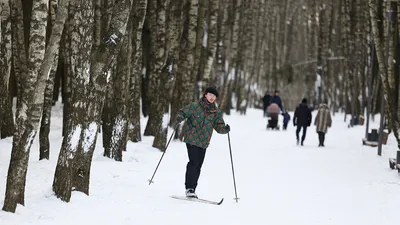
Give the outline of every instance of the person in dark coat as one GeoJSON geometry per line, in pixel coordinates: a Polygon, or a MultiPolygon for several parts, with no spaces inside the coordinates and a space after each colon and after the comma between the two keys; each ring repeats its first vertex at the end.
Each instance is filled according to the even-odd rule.
{"type": "Polygon", "coordinates": [[[308,105],[307,104],[307,100],[308,99],[304,98],[301,103],[296,108],[294,115],[293,122],[294,126],[297,126],[296,133],[297,144],[299,144],[299,134],[302,128],[303,132],[301,140],[301,145],[303,146],[304,141],[306,137],[307,127],[311,126],[312,116],[311,111],[308,105]]]}
{"type": "Polygon", "coordinates": [[[283,111],[283,108],[281,99],[279,95],[279,91],[276,90],[274,96],[272,96],[270,100],[270,104],[273,104],[274,103],[278,105],[281,111],[283,111]]]}
{"type": "Polygon", "coordinates": [[[265,117],[269,116],[267,114],[267,109],[270,104],[270,97],[271,97],[268,91],[266,91],[264,96],[263,99],[263,105],[264,117],[265,117]]]}
{"type": "Polygon", "coordinates": [[[283,118],[283,130],[286,130],[287,128],[287,126],[291,118],[290,117],[289,113],[286,111],[285,110],[282,114],[283,118]]]}

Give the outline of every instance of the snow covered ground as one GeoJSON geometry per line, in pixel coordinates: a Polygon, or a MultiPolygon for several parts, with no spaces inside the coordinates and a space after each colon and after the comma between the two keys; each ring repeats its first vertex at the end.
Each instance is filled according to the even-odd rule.
{"type": "MultiPolygon", "coordinates": [[[[130,143],[121,163],[103,157],[101,147],[97,148],[93,161],[90,191],[90,196],[74,192],[70,203],[65,203],[57,199],[50,191],[61,141],[61,111],[57,105],[53,112],[51,139],[51,159],[47,161],[38,161],[38,144],[36,139],[31,151],[26,188],[26,207],[18,206],[16,214],[0,211],[0,225],[41,225],[94,224],[98,225],[153,224],[173,225],[228,224],[258,225],[265,224],[281,225],[319,224],[323,225],[392,224],[398,221],[398,208],[400,200],[400,175],[388,168],[388,157],[395,156],[396,143],[394,137],[390,137],[381,157],[377,156],[377,149],[360,145],[365,127],[348,128],[341,114],[334,117],[333,124],[327,135],[325,148],[319,148],[314,126],[310,127],[304,147],[296,146],[294,130],[291,122],[287,131],[269,131],[265,129],[267,122],[260,110],[249,109],[246,116],[240,116],[235,113],[231,116],[225,116],[225,121],[231,125],[231,143],[233,154],[239,203],[235,202],[227,135],[214,134],[207,152],[196,194],[207,199],[216,200],[225,197],[224,203],[218,206],[171,199],[169,195],[184,195],[184,176],[187,159],[185,144],[177,141],[172,142],[151,185],[147,181],[151,176],[161,156],[159,151],[151,147],[153,138],[147,137],[140,143],[130,143]]],[[[3,205],[7,173],[11,149],[11,139],[0,140],[0,205],[3,205]]],[[[371,127],[378,128],[379,119],[371,127]]],[[[141,127],[144,129],[145,118],[141,127]]]]}

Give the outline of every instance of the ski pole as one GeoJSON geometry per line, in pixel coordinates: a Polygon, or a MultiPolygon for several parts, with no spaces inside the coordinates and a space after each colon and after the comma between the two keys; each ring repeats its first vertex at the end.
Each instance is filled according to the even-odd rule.
{"type": "Polygon", "coordinates": [[[237,192],[236,185],[235,176],[234,169],[233,160],[231,146],[230,135],[228,131],[228,141],[230,153],[231,164],[233,177],[234,186],[235,194],[235,198],[233,198],[237,201],[235,202],[238,202],[237,192]]]}
{"type": "Polygon", "coordinates": [[[163,158],[170,143],[173,137],[177,127],[178,127],[178,123],[175,127],[173,132],[170,137],[169,141],[168,141],[164,151],[161,157],[153,174],[150,180],[148,180],[149,182],[149,186],[152,182],[153,184],[153,179],[160,164],[163,158]]]}

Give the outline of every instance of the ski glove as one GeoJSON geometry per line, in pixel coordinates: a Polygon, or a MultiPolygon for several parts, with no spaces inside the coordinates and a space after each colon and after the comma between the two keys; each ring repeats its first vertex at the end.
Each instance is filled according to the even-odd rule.
{"type": "Polygon", "coordinates": [[[224,127],[224,128],[227,133],[230,132],[230,127],[227,123],[224,127]]]}

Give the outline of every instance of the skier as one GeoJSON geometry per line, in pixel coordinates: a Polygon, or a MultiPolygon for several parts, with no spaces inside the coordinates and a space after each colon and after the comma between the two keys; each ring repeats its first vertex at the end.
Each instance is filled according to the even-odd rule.
{"type": "Polygon", "coordinates": [[[299,134],[301,129],[303,129],[303,132],[301,140],[301,146],[303,146],[304,141],[306,137],[307,127],[311,126],[312,116],[311,111],[308,105],[307,104],[307,100],[308,99],[304,98],[301,103],[296,108],[294,115],[293,122],[294,126],[297,126],[296,133],[297,146],[299,143],[299,134]]]}
{"type": "Polygon", "coordinates": [[[330,128],[332,124],[332,120],[330,110],[325,101],[324,103],[320,105],[318,110],[317,115],[315,119],[314,125],[316,126],[316,130],[318,134],[319,138],[319,147],[324,147],[325,135],[327,132],[329,126],[330,128]]]}
{"type": "Polygon", "coordinates": [[[183,129],[183,140],[186,144],[189,161],[187,164],[185,178],[186,197],[193,198],[198,198],[195,192],[201,169],[205,156],[206,150],[208,146],[214,129],[221,134],[227,134],[230,130],[230,126],[224,122],[221,111],[216,106],[215,101],[218,96],[218,93],[215,87],[207,87],[203,96],[198,102],[194,102],[185,106],[179,110],[176,120],[177,123],[180,123],[186,119],[183,129]]]}

